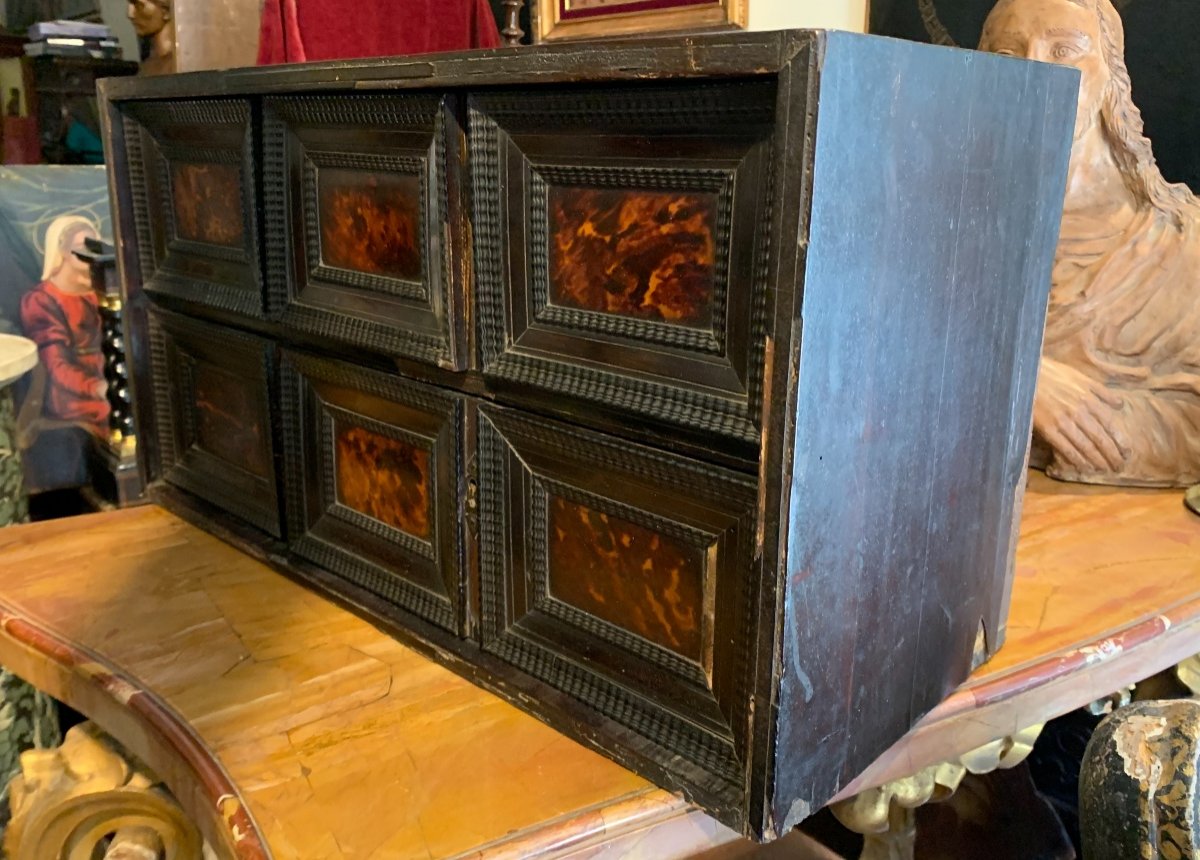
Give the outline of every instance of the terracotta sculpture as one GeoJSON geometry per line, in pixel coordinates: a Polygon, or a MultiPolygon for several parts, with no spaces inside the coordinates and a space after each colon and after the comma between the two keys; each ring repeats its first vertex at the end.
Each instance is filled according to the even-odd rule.
{"type": "Polygon", "coordinates": [[[167,74],[176,71],[175,40],[175,26],[172,13],[171,0],[129,0],[127,14],[139,38],[149,38],[151,42],[151,55],[141,63],[139,73],[145,75],[167,74]]]}
{"type": "Polygon", "coordinates": [[[1136,108],[1124,59],[1124,35],[1121,20],[1109,0],[1002,0],[992,11],[985,26],[980,48],[998,53],[1076,66],[1083,74],[1062,226],[1053,277],[1042,364],[1034,408],[1035,446],[1049,475],[1066,480],[1139,486],[1183,486],[1200,481],[1200,204],[1186,186],[1167,183],[1158,169],[1136,108]]]}

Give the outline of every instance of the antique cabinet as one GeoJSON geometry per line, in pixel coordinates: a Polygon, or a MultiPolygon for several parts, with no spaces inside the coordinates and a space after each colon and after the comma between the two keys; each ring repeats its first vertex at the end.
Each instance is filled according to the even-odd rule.
{"type": "Polygon", "coordinates": [[[1059,221],[1077,82],[1071,70],[840,33],[790,32],[656,39],[108,81],[102,88],[144,466],[156,499],[352,606],[471,678],[760,838],[771,838],[818,808],[1001,644],[1049,272],[1059,221]]]}

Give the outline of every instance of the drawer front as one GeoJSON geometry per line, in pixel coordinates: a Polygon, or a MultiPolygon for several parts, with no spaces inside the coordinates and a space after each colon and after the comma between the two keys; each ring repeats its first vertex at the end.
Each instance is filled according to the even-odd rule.
{"type": "Polygon", "coordinates": [[[265,202],[269,235],[267,265],[272,307],[288,326],[376,351],[455,369],[465,367],[462,289],[457,289],[462,228],[455,226],[459,191],[456,169],[460,130],[448,97],[430,94],[276,98],[265,100],[265,202]]]}
{"type": "Polygon", "coordinates": [[[511,92],[471,96],[470,113],[475,253],[483,369],[494,384],[533,387],[672,425],[757,444],[764,344],[770,190],[770,139],[774,107],[774,85],[769,83],[695,84],[543,93],[511,92]]]}
{"type": "Polygon", "coordinates": [[[755,578],[751,573],[755,494],[750,477],[496,407],[481,407],[477,423],[482,647],[644,737],[666,752],[661,761],[678,756],[701,768],[720,786],[739,785],[748,729],[755,578]]]}
{"type": "Polygon", "coordinates": [[[254,159],[254,134],[249,103],[245,100],[215,99],[190,101],[134,103],[123,107],[136,237],[143,287],[149,292],[260,318],[265,311],[260,270],[254,159]]]}
{"type": "Polygon", "coordinates": [[[180,487],[277,537],[281,536],[274,449],[268,403],[274,364],[272,344],[259,338],[157,310],[150,315],[149,324],[153,362],[153,385],[162,476],[170,483],[180,487]]]}
{"type": "Polygon", "coordinates": [[[396,606],[451,631],[459,632],[463,624],[460,552],[462,540],[459,483],[464,405],[461,398],[404,379],[298,353],[285,352],[282,364],[286,473],[291,552],[379,595],[396,606]]]}

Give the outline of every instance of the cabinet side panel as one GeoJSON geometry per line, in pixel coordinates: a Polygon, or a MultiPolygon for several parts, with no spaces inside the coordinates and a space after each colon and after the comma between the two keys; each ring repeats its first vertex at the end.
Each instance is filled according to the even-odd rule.
{"type": "Polygon", "coordinates": [[[1061,214],[1078,76],[1069,71],[978,54],[830,33],[821,75],[810,243],[805,278],[782,640],[774,815],[784,830],[814,811],[968,676],[981,625],[991,636],[1000,626],[1039,355],[1052,260],[1061,214]]]}

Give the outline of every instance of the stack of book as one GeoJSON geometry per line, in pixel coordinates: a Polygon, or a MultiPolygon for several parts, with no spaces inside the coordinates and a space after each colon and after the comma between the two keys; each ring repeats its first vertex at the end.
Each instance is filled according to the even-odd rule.
{"type": "Polygon", "coordinates": [[[122,59],[122,53],[119,43],[105,24],[63,20],[36,23],[30,27],[27,34],[29,40],[23,48],[27,56],[54,56],[87,57],[99,59],[122,59]]]}

